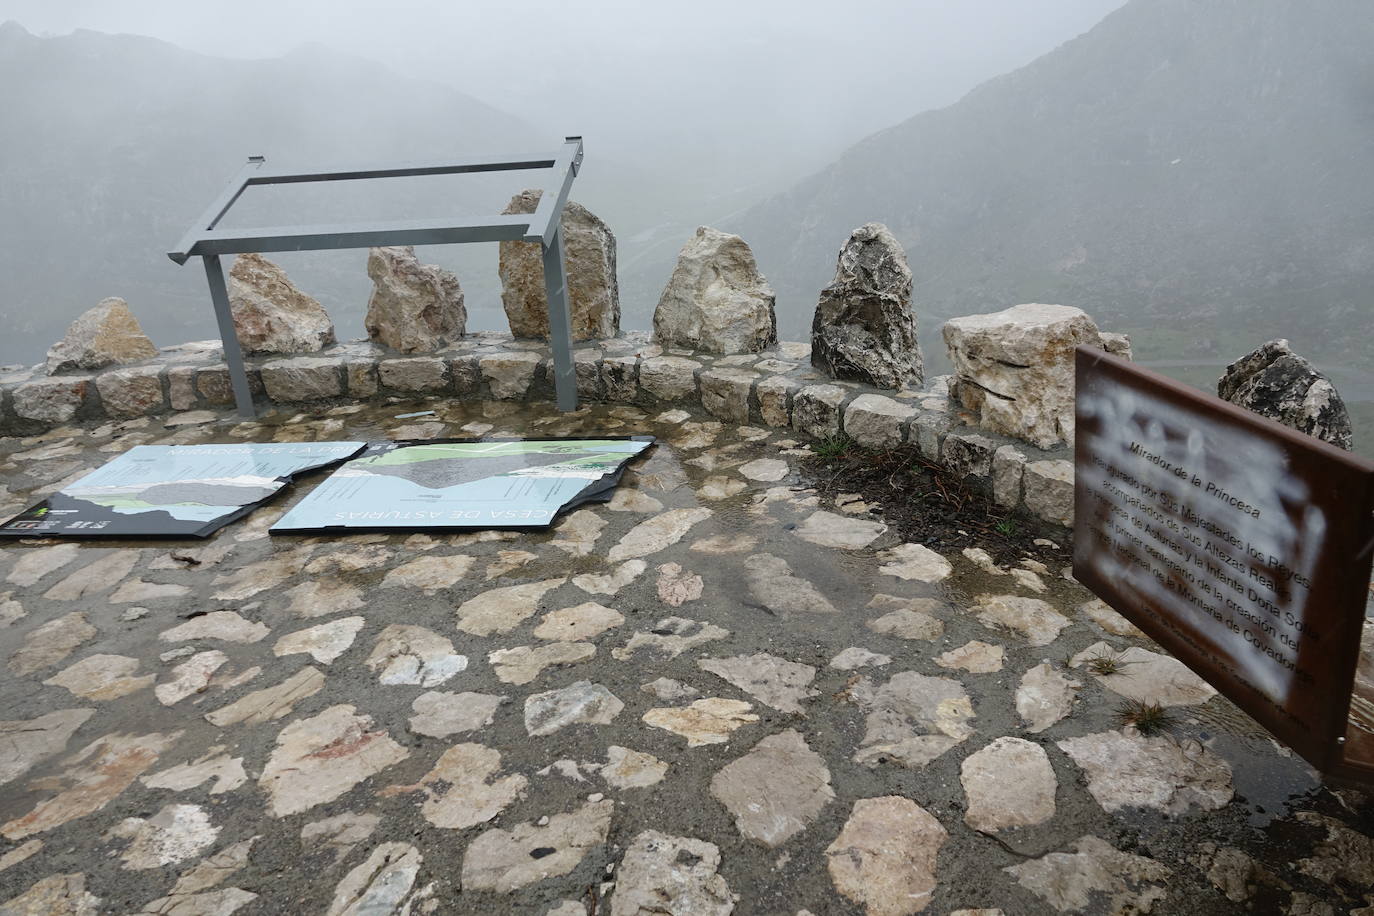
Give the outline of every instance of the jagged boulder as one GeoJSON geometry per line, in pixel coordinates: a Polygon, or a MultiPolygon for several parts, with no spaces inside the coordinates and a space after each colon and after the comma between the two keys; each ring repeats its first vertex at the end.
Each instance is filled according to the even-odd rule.
{"type": "MultiPolygon", "coordinates": [[[[981,427],[1006,435],[1020,438],[1046,449],[1073,438],[1074,412],[1074,348],[1081,344],[1108,349],[1094,320],[1078,308],[1047,304],[1022,304],[1000,312],[954,318],[943,326],[943,336],[955,374],[950,395],[975,415],[981,427]]],[[[1120,352],[1121,341],[1114,339],[1108,342],[1120,352]]]]}
{"type": "Polygon", "coordinates": [[[1287,339],[1277,339],[1264,344],[1228,367],[1218,383],[1218,395],[1223,399],[1347,450],[1352,448],[1352,425],[1346,406],[1330,381],[1316,370],[1308,361],[1293,352],[1287,339]]]}
{"type": "Polygon", "coordinates": [[[230,306],[241,348],[245,355],[276,353],[300,353],[317,351],[336,342],[334,325],[321,304],[295,287],[280,267],[258,254],[250,253],[236,256],[229,277],[230,306]]]}
{"type": "Polygon", "coordinates": [[[911,305],[912,275],[901,245],[883,224],[869,223],[855,230],[840,250],[834,281],[821,292],[812,325],[812,365],[836,378],[858,381],[888,390],[923,382],[923,364],[911,305]]]}
{"type": "MultiPolygon", "coordinates": [[[[579,204],[568,200],[562,214],[571,329],[574,341],[616,337],[619,331],[620,314],[615,237],[603,221],[579,204]]],[[[502,241],[499,246],[499,271],[502,283],[502,301],[512,333],[517,337],[547,339],[549,334],[547,295],[545,289],[541,245],[533,242],[502,241]]],[[[527,189],[516,195],[502,212],[506,214],[526,214],[535,212],[542,191],[527,189]]]]}
{"type": "Polygon", "coordinates": [[[654,337],[660,344],[729,355],[758,352],[776,343],[775,294],[759,271],[752,251],[741,237],[703,226],[681,249],[675,269],[658,302],[654,317],[654,337]]]}
{"type": "Polygon", "coordinates": [[[155,356],[159,352],[146,335],[122,298],[110,297],[103,300],[74,320],[62,340],[54,344],[47,353],[46,369],[49,375],[74,370],[97,370],[111,365],[132,363],[155,356]]]}
{"type": "Polygon", "coordinates": [[[365,320],[366,329],[372,340],[403,353],[419,353],[434,352],[464,334],[466,321],[464,298],[458,279],[453,273],[433,265],[424,265],[419,262],[412,246],[400,247],[376,247],[369,250],[367,270],[374,285],[365,320]]]}

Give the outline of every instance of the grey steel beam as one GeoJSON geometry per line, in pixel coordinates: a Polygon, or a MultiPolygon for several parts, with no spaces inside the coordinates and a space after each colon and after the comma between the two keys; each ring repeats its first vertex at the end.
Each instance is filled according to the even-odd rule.
{"type": "Polygon", "coordinates": [[[207,255],[202,258],[220,333],[224,358],[226,362],[237,409],[240,416],[251,419],[256,416],[240,345],[234,324],[222,268],[218,255],[207,255]]]}
{"type": "Polygon", "coordinates": [[[554,182],[559,189],[555,195],[546,188],[534,213],[531,217],[529,230],[525,241],[537,241],[546,246],[550,244],[553,233],[561,223],[561,215],[569,195],[572,182],[579,170],[583,155],[581,137],[568,137],[555,162],[552,166],[554,182]]]}
{"type": "Polygon", "coordinates": [[[269,227],[211,231],[202,233],[187,252],[188,256],[253,252],[321,250],[402,245],[419,245],[514,240],[521,240],[527,235],[530,217],[527,213],[481,217],[470,220],[421,220],[358,224],[342,224],[289,227],[269,227]]]}
{"type": "Polygon", "coordinates": [[[203,233],[212,230],[244,192],[254,171],[262,167],[265,161],[264,157],[252,156],[209,207],[205,210],[178,244],[167,256],[180,265],[190,258],[190,248],[203,233]]]}
{"type": "Polygon", "coordinates": [[[263,185],[326,181],[358,180],[385,177],[406,177],[518,170],[541,170],[553,167],[557,159],[555,155],[537,158],[523,157],[503,157],[453,162],[416,163],[381,168],[373,167],[342,168],[315,172],[300,172],[288,170],[263,170],[251,178],[250,185],[263,185]]]}
{"type": "Polygon", "coordinates": [[[225,254],[519,240],[541,243],[558,408],[565,411],[575,410],[577,403],[561,215],[583,158],[582,137],[568,137],[553,157],[517,157],[310,172],[264,169],[264,157],[252,157],[167,256],[180,265],[193,256],[202,256],[238,410],[245,417],[254,417],[251,393],[233,320],[219,256],[225,254]],[[476,219],[391,221],[383,223],[272,227],[223,231],[215,228],[249,186],[502,171],[551,169],[552,178],[533,214],[507,214],[476,219]]]}
{"type": "Polygon", "coordinates": [[[549,339],[553,357],[555,390],[558,409],[567,412],[577,410],[577,391],[571,344],[571,327],[561,221],[554,221],[552,238],[542,248],[543,269],[548,312],[549,339]]]}

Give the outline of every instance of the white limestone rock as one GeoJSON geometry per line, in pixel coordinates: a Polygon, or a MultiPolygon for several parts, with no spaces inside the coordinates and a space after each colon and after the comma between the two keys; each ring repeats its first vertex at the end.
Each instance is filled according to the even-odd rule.
{"type": "Polygon", "coordinates": [[[764,703],[783,712],[802,713],[801,702],[817,695],[818,691],[808,686],[816,675],[816,668],[764,653],[759,653],[749,656],[698,660],[698,667],[718,676],[764,703]]]}
{"type": "Polygon", "coordinates": [[[641,718],[648,725],[671,732],[687,739],[688,748],[727,742],[734,731],[746,724],[759,721],[759,717],[748,711],[753,707],[748,702],[714,697],[694,701],[686,707],[662,707],[649,709],[641,718]]]}
{"type": "Polygon", "coordinates": [[[431,353],[463,336],[467,318],[463,295],[458,279],[453,273],[433,265],[421,265],[412,246],[400,247],[376,247],[369,250],[367,272],[374,285],[365,319],[365,325],[370,338],[378,343],[403,353],[431,353]]]}
{"type": "Polygon", "coordinates": [[[744,562],[744,566],[750,597],[764,607],[778,614],[833,614],[839,611],[811,582],[794,575],[791,566],[784,560],[770,554],[761,553],[750,557],[744,562]]]}
{"type": "Polygon", "coordinates": [[[461,693],[429,691],[416,698],[411,705],[413,714],[409,720],[409,729],[416,734],[439,738],[455,734],[482,729],[491,724],[498,708],[507,698],[503,696],[467,692],[461,693]]]}
{"type": "Polygon", "coordinates": [[[526,698],[524,710],[525,727],[530,737],[543,737],[573,724],[610,724],[623,709],[625,705],[602,685],[580,680],[568,687],[534,694],[526,698]]]}
{"type": "Polygon", "coordinates": [[[740,237],[702,226],[681,250],[673,272],[654,313],[654,340],[666,347],[679,347],[727,355],[759,352],[776,343],[775,294],[759,271],[750,247],[740,237]]]}
{"type": "Polygon", "coordinates": [[[997,630],[1011,630],[1025,637],[1030,646],[1047,646],[1056,639],[1060,631],[1071,624],[1068,619],[1043,600],[1011,595],[979,595],[969,612],[987,627],[997,630]]]}
{"type": "Polygon", "coordinates": [[[969,722],[974,716],[971,699],[961,683],[952,679],[925,676],[914,672],[901,672],[877,689],[858,694],[855,699],[866,709],[866,733],[853,760],[870,766],[888,760],[913,768],[920,768],[973,735],[973,729],[969,722]]]}
{"type": "Polygon", "coordinates": [[[143,331],[123,298],[111,297],[102,300],[75,320],[62,338],[47,351],[46,370],[49,375],[78,370],[97,370],[108,366],[132,363],[157,356],[158,351],[143,331]]]}
{"type": "Polygon", "coordinates": [[[830,774],[821,756],[809,748],[799,732],[788,730],[765,738],[746,754],[723,768],[711,779],[711,795],[732,814],[741,835],[770,847],[777,847],[804,829],[836,795],[830,785],[830,774]]]}
{"type": "Polygon", "coordinates": [[[839,549],[856,550],[866,547],[881,536],[888,530],[888,526],[879,522],[844,516],[822,510],[814,513],[798,526],[794,533],[804,540],[821,546],[839,549]]]}
{"type": "Polygon", "coordinates": [[[300,812],[339,797],[364,780],[407,757],[409,752],[390,738],[385,729],[371,730],[372,721],[369,716],[357,714],[352,705],[335,705],[316,715],[298,720],[285,727],[276,739],[276,746],[263,770],[259,783],[269,793],[273,815],[280,817],[300,812]]]}
{"type": "Polygon", "coordinates": [[[1042,732],[1071,713],[1077,691],[1082,687],[1081,682],[1067,677],[1045,661],[1025,672],[1015,693],[1014,702],[1018,714],[1026,724],[1026,731],[1033,733],[1042,732]]]}
{"type": "Polygon", "coordinates": [[[420,808],[425,819],[436,828],[461,830],[489,821],[523,795],[528,780],[520,774],[497,776],[501,769],[501,753],[477,743],[461,743],[448,748],[429,771],[416,784],[391,786],[379,793],[384,797],[418,792],[425,796],[420,808]]]}
{"type": "MultiPolygon", "coordinates": [[[[615,236],[604,222],[580,204],[568,200],[561,215],[567,279],[567,294],[573,340],[613,338],[619,333],[620,309],[617,273],[615,236]]],[[[502,283],[502,302],[512,333],[518,338],[547,338],[549,334],[547,294],[545,289],[541,245],[535,242],[503,241],[499,243],[499,270],[502,283]]],[[[542,191],[527,189],[514,196],[502,212],[506,214],[533,213],[542,195],[542,191]]]]}
{"type": "Polygon", "coordinates": [[[938,855],[948,836],[947,831],[934,816],[910,799],[898,796],[858,799],[840,833],[825,851],[828,870],[832,881],[841,894],[863,907],[868,916],[906,916],[922,912],[928,907],[937,884],[936,869],[938,855]]]}
{"type": "Polygon", "coordinates": [[[1139,647],[1133,646],[1119,653],[1105,642],[1099,642],[1078,653],[1071,661],[1076,668],[1095,658],[1109,656],[1115,659],[1120,670],[1116,673],[1093,675],[1103,686],[1126,699],[1147,703],[1156,703],[1164,707],[1202,705],[1216,695],[1217,691],[1177,659],[1139,647]]]}
{"type": "Polygon", "coordinates": [[[415,880],[422,862],[422,856],[414,846],[399,842],[389,842],[378,845],[364,862],[349,871],[337,887],[325,916],[380,916],[404,912],[403,904],[415,880]]]}
{"type": "MultiPolygon", "coordinates": [[[[616,887],[611,899],[610,916],[659,916],[664,913],[682,916],[731,916],[735,900],[724,878],[717,873],[721,863],[720,849],[714,844],[686,837],[673,836],[647,829],[636,836],[624,853],[616,877],[616,887]]],[[[572,911],[582,916],[586,912],[580,903],[572,911]]]]}
{"type": "Polygon", "coordinates": [[[877,449],[895,448],[903,443],[905,427],[918,412],[915,408],[886,396],[869,393],[861,395],[848,404],[845,409],[843,425],[846,434],[861,446],[877,449]]]}
{"type": "Polygon", "coordinates": [[[881,552],[877,557],[886,563],[879,568],[879,572],[910,581],[917,581],[931,584],[940,582],[952,574],[953,568],[949,561],[936,552],[921,544],[908,543],[893,547],[881,552]]]}
{"type": "Polygon", "coordinates": [[[258,254],[237,254],[229,274],[230,305],[239,342],[244,355],[275,353],[298,353],[319,351],[336,342],[335,328],[327,313],[321,304],[292,285],[280,267],[258,254]]]}
{"type": "Polygon", "coordinates": [[[522,823],[508,830],[492,829],[480,835],[468,845],[461,867],[461,886],[466,890],[487,890],[504,894],[546,878],[562,876],[576,868],[591,850],[605,843],[609,831],[614,804],[610,799],[587,803],[575,811],[553,815],[541,824],[522,823]]]}
{"type": "Polygon", "coordinates": [[[454,653],[451,641],[427,628],[405,624],[392,624],[382,630],[365,665],[378,675],[379,684],[388,685],[416,685],[424,687],[438,686],[467,668],[468,660],[466,656],[454,653]]]}
{"type": "Polygon", "coordinates": [[[595,645],[583,642],[565,642],[559,641],[536,646],[519,646],[496,650],[489,653],[488,659],[498,679],[506,683],[521,685],[532,682],[547,668],[572,665],[592,658],[596,651],[595,645]]]}
{"type": "Polygon", "coordinates": [[[1079,345],[1102,346],[1101,335],[1094,321],[1080,309],[1060,305],[1022,304],[999,312],[954,318],[944,325],[943,336],[957,378],[950,395],[977,418],[978,425],[991,431],[1029,441],[1041,448],[1049,448],[1073,439],[1074,407],[1074,348],[1079,345]]]}
{"type": "Polygon", "coordinates": [[[1173,874],[1168,867],[1152,859],[1121,852],[1097,836],[1085,835],[1074,844],[1075,852],[1056,852],[1002,869],[1017,880],[1021,887],[1035,894],[1059,912],[1149,913],[1167,895],[1163,883],[1173,874]]]}
{"type": "Polygon", "coordinates": [[[969,827],[982,832],[993,832],[1007,828],[1039,825],[1052,818],[1056,810],[1057,779],[1046,752],[1037,744],[1015,737],[1001,737],[966,758],[961,765],[961,781],[968,800],[964,821],[969,827]]]}
{"type": "Polygon", "coordinates": [[[1133,727],[1059,741],[1058,745],[1087,775],[1089,792],[1108,813],[1131,807],[1149,808],[1171,815],[1181,814],[1194,805],[1204,810],[1217,810],[1230,802],[1233,792],[1230,766],[1224,759],[1196,742],[1182,742],[1166,736],[1143,737],[1133,727]]]}

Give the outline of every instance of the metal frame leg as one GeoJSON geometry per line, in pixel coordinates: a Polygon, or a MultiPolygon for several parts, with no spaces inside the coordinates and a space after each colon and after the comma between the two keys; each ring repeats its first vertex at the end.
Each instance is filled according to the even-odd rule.
{"type": "Polygon", "coordinates": [[[228,370],[238,412],[242,418],[255,418],[256,414],[239,341],[235,329],[223,272],[218,255],[204,255],[203,261],[221,338],[224,357],[228,370]]]}
{"type": "Polygon", "coordinates": [[[560,222],[548,243],[542,246],[544,280],[548,305],[549,337],[554,363],[554,382],[558,409],[566,413],[577,410],[577,389],[572,357],[572,344],[562,228],[560,222]]]}

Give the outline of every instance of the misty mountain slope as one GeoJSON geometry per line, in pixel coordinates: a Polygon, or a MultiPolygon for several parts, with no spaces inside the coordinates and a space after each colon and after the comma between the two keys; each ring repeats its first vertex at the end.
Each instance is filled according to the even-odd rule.
{"type": "MultiPolygon", "coordinates": [[[[335,163],[399,162],[475,154],[540,151],[557,144],[519,120],[449,88],[399,77],[377,64],[311,47],[277,59],[244,61],[205,57],[150,38],[80,31],[58,38],[37,38],[12,22],[0,26],[0,123],[5,145],[0,157],[0,304],[7,334],[0,338],[0,362],[36,362],[76,315],[109,294],[126,297],[154,341],[164,345],[215,332],[199,261],[178,268],[164,256],[250,154],[266,154],[270,163],[324,166],[335,163]]],[[[486,184],[440,179],[302,186],[245,195],[227,225],[248,226],[499,210],[528,173],[513,173],[486,184]]],[[[295,280],[339,315],[341,336],[357,336],[369,288],[363,251],[280,256],[295,280]]],[[[461,272],[465,290],[488,302],[497,288],[493,267],[491,280],[461,272]]]]}
{"type": "Polygon", "coordinates": [[[1368,335],[1374,332],[1374,86],[1374,5],[1360,0],[1134,0],[1092,30],[1014,73],[986,83],[949,108],[918,115],[859,143],[828,168],[751,210],[732,227],[753,244],[762,268],[779,292],[779,330],[791,336],[807,332],[817,292],[831,278],[837,249],[853,228],[872,219],[886,223],[906,247],[916,279],[915,298],[927,335],[946,317],[1039,300],[1078,305],[1111,326],[1178,334],[1177,347],[1220,335],[1226,341],[1288,335],[1300,347],[1350,355],[1371,352],[1368,335]]]}

